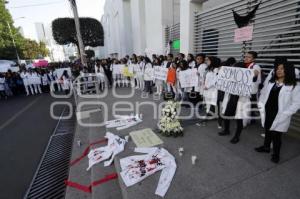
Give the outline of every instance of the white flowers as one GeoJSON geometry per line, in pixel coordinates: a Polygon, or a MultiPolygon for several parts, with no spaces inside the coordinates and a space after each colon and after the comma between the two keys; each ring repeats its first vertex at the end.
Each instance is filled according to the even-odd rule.
{"type": "Polygon", "coordinates": [[[178,121],[177,110],[178,106],[179,108],[179,104],[173,101],[168,101],[166,105],[163,109],[162,112],[162,116],[158,125],[161,133],[164,135],[169,136],[174,136],[183,135],[183,127],[182,129],[180,122],[178,121]]]}

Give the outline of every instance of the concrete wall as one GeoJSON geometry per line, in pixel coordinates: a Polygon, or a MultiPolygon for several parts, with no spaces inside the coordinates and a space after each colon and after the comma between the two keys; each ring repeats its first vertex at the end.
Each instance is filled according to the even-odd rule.
{"type": "Polygon", "coordinates": [[[131,12],[132,28],[133,48],[133,52],[139,55],[143,54],[145,53],[146,43],[146,39],[145,20],[145,0],[131,0],[131,12]]]}
{"type": "Polygon", "coordinates": [[[164,0],[153,0],[149,1],[145,1],[145,5],[146,21],[146,48],[145,50],[148,56],[153,54],[154,53],[158,54],[162,54],[164,50],[164,43],[163,38],[164,32],[164,28],[162,24],[162,17],[163,19],[162,12],[162,1],[164,0]]]}

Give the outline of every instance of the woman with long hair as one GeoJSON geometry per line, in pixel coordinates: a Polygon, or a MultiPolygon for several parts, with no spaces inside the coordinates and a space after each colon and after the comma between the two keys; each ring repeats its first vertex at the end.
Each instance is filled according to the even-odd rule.
{"type": "Polygon", "coordinates": [[[204,100],[206,108],[206,118],[199,124],[197,125],[204,126],[206,125],[206,120],[216,112],[217,101],[218,91],[215,85],[217,78],[219,68],[221,64],[221,60],[219,58],[212,56],[210,56],[206,58],[206,63],[207,65],[205,78],[204,83],[204,90],[203,92],[204,100]]]}
{"type": "Polygon", "coordinates": [[[261,121],[263,126],[265,130],[265,138],[263,146],[254,149],[258,152],[262,152],[269,153],[271,143],[273,143],[273,153],[271,159],[272,162],[277,163],[280,161],[280,157],[281,141],[282,134],[287,132],[289,127],[292,115],[296,113],[300,108],[300,89],[298,84],[297,86],[294,64],[287,62],[275,66],[274,73],[272,77],[269,82],[265,85],[261,92],[258,105],[261,115],[261,121]]]}
{"type": "Polygon", "coordinates": [[[147,57],[144,58],[145,62],[145,66],[144,77],[145,92],[152,94],[153,78],[153,66],[150,59],[147,57]]]}

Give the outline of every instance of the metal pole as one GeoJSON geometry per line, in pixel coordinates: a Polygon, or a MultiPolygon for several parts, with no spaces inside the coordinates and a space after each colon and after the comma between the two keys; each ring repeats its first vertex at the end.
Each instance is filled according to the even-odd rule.
{"type": "Polygon", "coordinates": [[[14,46],[17,60],[17,63],[20,64],[20,60],[17,49],[13,35],[11,29],[10,25],[8,21],[6,21],[7,25],[9,29],[10,35],[14,46]]]}
{"type": "Polygon", "coordinates": [[[81,35],[80,29],[80,25],[79,20],[77,7],[76,2],[76,0],[68,0],[70,1],[74,16],[75,25],[76,29],[78,43],[79,47],[81,62],[84,66],[86,66],[86,62],[84,50],[84,47],[81,35]]]}

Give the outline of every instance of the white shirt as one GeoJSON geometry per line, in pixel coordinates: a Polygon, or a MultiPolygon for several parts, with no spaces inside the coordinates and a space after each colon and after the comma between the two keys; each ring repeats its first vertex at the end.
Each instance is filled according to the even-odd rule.
{"type": "Polygon", "coordinates": [[[261,79],[261,68],[258,64],[252,63],[248,68],[248,69],[252,69],[258,71],[259,73],[257,77],[257,78],[256,82],[253,82],[252,91],[251,95],[252,94],[257,94],[259,89],[259,85],[260,85],[262,80],[261,79]]]}
{"type": "Polygon", "coordinates": [[[104,162],[104,166],[109,166],[111,165],[113,161],[115,156],[123,151],[125,146],[126,140],[123,139],[111,133],[107,132],[105,138],[109,139],[108,140],[108,142],[107,146],[101,147],[96,149],[92,149],[89,153],[88,155],[89,161],[89,167],[86,169],[88,170],[94,165],[102,161],[106,160],[108,160],[104,162]]]}
{"type": "Polygon", "coordinates": [[[29,84],[29,73],[27,72],[22,72],[20,75],[23,81],[24,86],[30,85],[29,84]]]}
{"type": "Polygon", "coordinates": [[[0,91],[4,91],[5,89],[5,85],[4,87],[5,82],[5,78],[3,77],[1,78],[0,79],[0,91]]]}
{"type": "Polygon", "coordinates": [[[146,153],[145,155],[137,155],[124,158],[120,160],[120,164],[122,170],[120,174],[124,182],[127,187],[131,186],[139,182],[158,171],[162,170],[162,171],[157,188],[155,194],[164,197],[168,189],[175,174],[177,166],[175,160],[174,156],[171,155],[166,149],[162,148],[152,147],[154,148],[135,148],[135,152],[146,153]]]}
{"type": "Polygon", "coordinates": [[[204,63],[202,64],[198,67],[198,85],[199,86],[195,87],[195,91],[198,92],[200,92],[200,94],[203,94],[204,86],[205,77],[207,65],[204,63]]]}
{"type": "Polygon", "coordinates": [[[153,81],[153,75],[154,71],[151,64],[149,63],[145,65],[144,78],[145,81],[153,81]]]}

